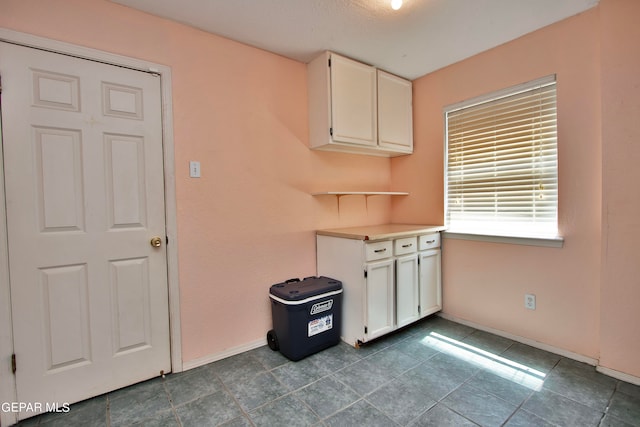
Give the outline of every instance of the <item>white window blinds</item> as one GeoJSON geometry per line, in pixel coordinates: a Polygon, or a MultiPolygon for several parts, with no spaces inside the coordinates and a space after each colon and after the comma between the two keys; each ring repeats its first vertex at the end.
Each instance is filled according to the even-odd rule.
{"type": "Polygon", "coordinates": [[[488,100],[474,100],[446,109],[446,221],[449,232],[525,237],[555,237],[557,233],[557,212],[558,192],[557,169],[556,92],[555,77],[541,80],[496,94],[488,100]]]}

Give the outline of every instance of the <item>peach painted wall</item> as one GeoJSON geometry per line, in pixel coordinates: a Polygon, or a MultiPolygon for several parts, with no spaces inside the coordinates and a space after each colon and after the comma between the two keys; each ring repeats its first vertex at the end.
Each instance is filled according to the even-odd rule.
{"type": "Polygon", "coordinates": [[[306,66],[300,63],[103,0],[1,0],[0,5],[0,27],[50,38],[167,65],[172,68],[174,128],[183,360],[187,362],[202,357],[207,357],[263,338],[271,325],[268,286],[288,278],[315,275],[315,228],[385,223],[390,220],[390,200],[388,196],[370,198],[366,204],[363,196],[342,197],[339,208],[334,196],[311,197],[310,192],[333,190],[390,190],[390,160],[382,158],[317,152],[308,150],[307,127],[306,66]],[[189,160],[201,161],[202,179],[188,178],[189,160]]]}
{"type": "Polygon", "coordinates": [[[261,339],[271,323],[266,289],[272,282],[315,273],[314,229],[386,222],[435,223],[443,222],[443,106],[556,72],[558,79],[560,190],[560,227],[566,246],[558,249],[446,240],[443,249],[445,313],[591,357],[600,358],[603,366],[640,377],[640,341],[634,325],[640,324],[638,269],[634,244],[640,236],[640,199],[620,183],[638,182],[638,111],[640,64],[633,41],[640,37],[631,18],[640,14],[635,0],[605,0],[595,9],[546,28],[417,80],[414,84],[415,154],[393,160],[309,151],[307,145],[306,71],[303,64],[102,0],[0,0],[0,27],[11,29],[172,66],[183,350],[185,363],[261,339]],[[348,196],[340,199],[308,196],[313,190],[408,190],[412,195],[401,198],[348,196]],[[188,178],[188,160],[201,160],[203,177],[197,180],[188,178]],[[532,312],[523,308],[524,292],[536,293],[539,308],[532,312]]]}
{"type": "Polygon", "coordinates": [[[640,15],[640,2],[633,0],[602,0],[596,8],[421,78],[414,82],[414,109],[415,155],[392,160],[392,187],[410,191],[410,197],[392,201],[392,219],[397,222],[443,222],[443,106],[552,73],[557,73],[559,134],[559,228],[566,241],[562,249],[554,249],[445,239],[443,247],[444,312],[454,316],[599,360],[599,365],[638,378],[640,374],[640,337],[637,326],[640,322],[640,264],[636,256],[640,239],[640,195],[633,187],[640,179],[640,123],[640,52],[637,47],[640,31],[635,18],[640,15]],[[538,305],[536,312],[523,309],[523,293],[536,293],[538,305]]]}
{"type": "Polygon", "coordinates": [[[640,27],[637,22],[640,15],[640,2],[633,0],[606,0],[601,3],[602,53],[602,100],[603,184],[603,267],[601,297],[601,366],[640,377],[640,251],[638,243],[640,239],[640,166],[640,51],[637,44],[640,39],[640,27]]]}
{"type": "Polygon", "coordinates": [[[410,197],[392,202],[392,219],[396,222],[423,223],[443,223],[443,166],[444,130],[443,107],[467,99],[555,73],[557,77],[559,172],[559,229],[566,242],[562,249],[445,239],[443,245],[443,294],[444,312],[452,316],[547,344],[592,358],[598,358],[600,329],[601,166],[600,121],[599,20],[596,8],[420,78],[414,82],[414,155],[392,160],[392,184],[394,188],[410,191],[410,197]],[[524,308],[524,293],[534,293],[537,298],[537,308],[534,312],[524,308]]]}

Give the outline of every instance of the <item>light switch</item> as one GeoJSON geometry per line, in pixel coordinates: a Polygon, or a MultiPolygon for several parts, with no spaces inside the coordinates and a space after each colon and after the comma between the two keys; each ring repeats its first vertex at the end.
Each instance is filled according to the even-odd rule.
{"type": "Polygon", "coordinates": [[[201,175],[200,170],[200,162],[198,161],[190,161],[190,177],[193,178],[200,178],[201,175]]]}

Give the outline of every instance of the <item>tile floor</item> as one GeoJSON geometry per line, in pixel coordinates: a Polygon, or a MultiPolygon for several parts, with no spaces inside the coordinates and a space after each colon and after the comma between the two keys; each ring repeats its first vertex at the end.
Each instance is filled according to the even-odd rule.
{"type": "Polygon", "coordinates": [[[297,362],[291,362],[266,346],[185,372],[155,379],[73,405],[68,414],[47,414],[24,421],[19,425],[70,426],[292,426],[502,426],[640,426],[640,388],[597,373],[593,367],[433,316],[403,330],[357,349],[343,343],[297,362]]]}

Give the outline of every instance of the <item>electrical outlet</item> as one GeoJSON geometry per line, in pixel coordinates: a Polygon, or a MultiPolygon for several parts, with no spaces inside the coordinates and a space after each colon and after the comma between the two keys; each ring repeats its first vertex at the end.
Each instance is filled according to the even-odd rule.
{"type": "Polygon", "coordinates": [[[525,308],[532,310],[536,310],[536,299],[535,295],[531,294],[525,294],[525,308]]]}

